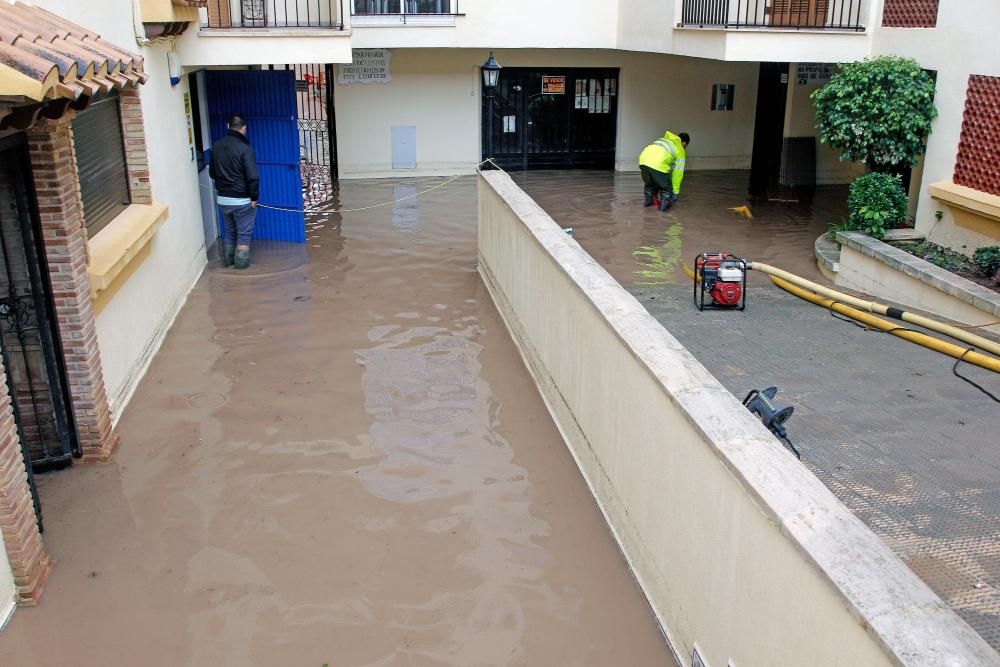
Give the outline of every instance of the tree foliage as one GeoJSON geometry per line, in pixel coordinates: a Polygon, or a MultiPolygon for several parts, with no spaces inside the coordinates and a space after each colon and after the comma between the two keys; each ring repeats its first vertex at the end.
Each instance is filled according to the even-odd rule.
{"type": "Polygon", "coordinates": [[[915,164],[925,150],[925,142],[937,113],[934,103],[935,80],[913,60],[892,56],[883,56],[842,66],[829,83],[812,94],[816,110],[817,126],[821,141],[841,151],[841,159],[867,163],[874,171],[897,171],[915,164]]]}

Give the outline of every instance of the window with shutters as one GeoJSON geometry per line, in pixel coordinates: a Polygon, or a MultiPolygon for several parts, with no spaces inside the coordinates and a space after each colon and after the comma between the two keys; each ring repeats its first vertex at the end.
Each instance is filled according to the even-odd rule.
{"type": "Polygon", "coordinates": [[[74,143],[85,225],[87,229],[88,238],[92,238],[131,203],[120,109],[119,97],[116,90],[108,94],[100,94],[92,98],[87,108],[79,113],[73,122],[74,143]]]}

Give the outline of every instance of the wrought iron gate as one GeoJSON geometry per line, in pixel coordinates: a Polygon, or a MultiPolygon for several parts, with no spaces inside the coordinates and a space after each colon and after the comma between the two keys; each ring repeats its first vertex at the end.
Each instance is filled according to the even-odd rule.
{"type": "Polygon", "coordinates": [[[323,205],[332,199],[337,174],[336,157],[335,122],[333,83],[334,70],[332,64],[296,64],[283,67],[295,72],[298,115],[297,119],[300,143],[300,160],[304,203],[307,209],[323,205]]]}
{"type": "Polygon", "coordinates": [[[562,68],[558,69],[531,69],[510,67],[502,69],[493,99],[491,124],[489,116],[491,106],[489,96],[483,94],[483,158],[492,156],[504,169],[572,168],[614,169],[617,122],[619,73],[617,69],[562,68]]]}
{"type": "Polygon", "coordinates": [[[80,452],[69,402],[62,351],[54,324],[55,320],[30,173],[27,151],[22,136],[0,142],[0,344],[14,416],[34,495],[36,512],[41,526],[41,513],[32,473],[67,466],[80,452]]]}

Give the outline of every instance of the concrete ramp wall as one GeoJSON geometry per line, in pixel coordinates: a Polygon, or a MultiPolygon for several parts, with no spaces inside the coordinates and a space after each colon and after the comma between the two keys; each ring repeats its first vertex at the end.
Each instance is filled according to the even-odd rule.
{"type": "Polygon", "coordinates": [[[1000,665],[1000,657],[789,453],[622,287],[502,172],[492,171],[479,175],[479,269],[544,398],[682,665],[690,665],[695,648],[707,667],[796,667],[910,665],[927,667],[1000,665]]]}

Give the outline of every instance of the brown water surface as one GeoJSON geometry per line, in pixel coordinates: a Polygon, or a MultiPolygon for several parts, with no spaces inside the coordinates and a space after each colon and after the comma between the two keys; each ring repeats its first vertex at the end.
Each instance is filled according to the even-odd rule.
{"type": "MultiPolygon", "coordinates": [[[[638,173],[586,172],[513,172],[513,179],[563,227],[572,227],[574,239],[623,285],[678,285],[690,282],[683,270],[683,262],[691,266],[698,252],[721,251],[777,266],[812,280],[822,280],[813,255],[813,243],[833,223],[846,216],[846,187],[818,187],[811,205],[784,203],[747,204],[745,194],[750,173],[743,171],[693,171],[686,175],[678,203],[666,213],[642,206],[642,181],[638,173]],[[748,206],[752,218],[730,209],[748,206]]],[[[759,275],[751,275],[752,280],[765,279],[759,275]]]]}
{"type": "MultiPolygon", "coordinates": [[[[196,286],[118,426],[123,442],[112,463],[41,476],[47,546],[59,561],[38,608],[20,608],[0,639],[0,665],[155,665],[452,666],[505,665],[674,665],[650,612],[475,271],[475,181],[470,177],[415,200],[358,214],[312,216],[305,246],[258,243],[248,272],[211,267],[196,286]]],[[[391,200],[441,180],[344,182],[339,198],[349,207],[391,200]]],[[[645,239],[657,241],[651,216],[645,239]]]]}

